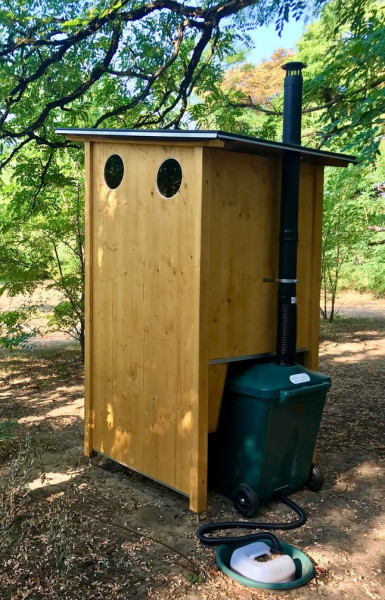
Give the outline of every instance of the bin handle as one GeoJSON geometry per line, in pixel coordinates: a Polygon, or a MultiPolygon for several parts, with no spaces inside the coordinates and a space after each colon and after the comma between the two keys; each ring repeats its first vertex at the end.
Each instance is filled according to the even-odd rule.
{"type": "Polygon", "coordinates": [[[292,396],[301,396],[306,394],[310,392],[316,392],[325,390],[326,391],[331,387],[331,383],[327,381],[313,385],[309,386],[305,386],[298,388],[293,388],[289,390],[280,390],[280,402],[284,401],[292,396]]]}

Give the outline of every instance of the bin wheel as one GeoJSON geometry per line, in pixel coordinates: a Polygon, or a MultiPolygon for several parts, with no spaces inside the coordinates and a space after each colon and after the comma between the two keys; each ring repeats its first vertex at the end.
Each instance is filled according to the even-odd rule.
{"type": "Polygon", "coordinates": [[[318,465],[312,464],[308,480],[306,484],[309,489],[316,492],[320,491],[323,486],[324,482],[324,476],[322,471],[318,465]]]}
{"type": "Polygon", "coordinates": [[[235,508],[238,512],[244,516],[249,517],[253,517],[258,510],[260,505],[258,495],[252,487],[247,484],[240,484],[237,489],[234,495],[233,500],[233,504],[235,508]]]}

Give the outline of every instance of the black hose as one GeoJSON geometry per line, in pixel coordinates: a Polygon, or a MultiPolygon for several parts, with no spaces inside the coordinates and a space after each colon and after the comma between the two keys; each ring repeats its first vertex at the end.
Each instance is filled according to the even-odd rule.
{"type": "Polygon", "coordinates": [[[287,505],[295,511],[299,518],[297,520],[287,523],[263,523],[248,521],[243,521],[210,523],[202,526],[198,529],[197,534],[200,541],[207,545],[231,544],[241,542],[253,542],[262,539],[269,539],[272,543],[271,551],[274,553],[282,553],[278,539],[272,534],[268,532],[257,532],[241,536],[223,537],[207,537],[207,534],[216,531],[231,529],[255,529],[278,530],[288,530],[297,528],[302,526],[306,523],[307,519],[306,515],[300,506],[285,496],[279,498],[287,505]]]}

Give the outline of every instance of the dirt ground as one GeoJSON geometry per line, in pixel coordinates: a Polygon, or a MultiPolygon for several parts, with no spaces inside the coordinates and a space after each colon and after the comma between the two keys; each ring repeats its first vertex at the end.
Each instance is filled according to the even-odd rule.
{"type": "Polygon", "coordinates": [[[370,293],[362,293],[354,291],[344,291],[338,296],[335,307],[337,316],[364,317],[372,317],[385,318],[385,299],[374,298],[370,293]]]}
{"type": "MultiPolygon", "coordinates": [[[[83,393],[82,365],[78,348],[64,340],[54,340],[54,344],[39,344],[27,351],[2,352],[0,368],[0,432],[3,438],[0,445],[0,600],[70,599],[163,600],[185,598],[189,600],[218,599],[244,600],[255,599],[312,600],[319,597],[382,600],[385,596],[385,558],[383,553],[385,536],[384,472],[385,442],[384,402],[385,376],[385,327],[384,302],[373,301],[365,313],[365,301],[360,308],[345,296],[345,307],[339,312],[346,315],[333,324],[321,324],[321,371],[331,375],[333,384],[328,396],[318,443],[318,462],[326,474],[325,484],[320,493],[303,490],[292,496],[307,512],[308,522],[300,529],[277,534],[281,540],[300,547],[316,564],[316,577],[306,587],[277,593],[243,587],[217,570],[214,550],[201,545],[196,537],[197,517],[188,510],[188,501],[182,496],[103,457],[97,457],[91,466],[82,454],[82,427],[83,393]]],[[[238,519],[230,504],[216,494],[210,494],[208,510],[200,522],[238,519]]],[[[289,510],[273,502],[258,513],[258,520],[273,521],[293,518],[289,510]]]]}

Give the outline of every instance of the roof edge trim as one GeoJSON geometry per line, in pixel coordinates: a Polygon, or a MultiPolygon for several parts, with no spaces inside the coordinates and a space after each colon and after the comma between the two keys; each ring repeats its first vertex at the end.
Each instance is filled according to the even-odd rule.
{"type": "Polygon", "coordinates": [[[58,128],[54,130],[56,134],[74,137],[79,137],[79,140],[89,137],[124,139],[160,140],[191,141],[220,140],[224,142],[244,145],[246,151],[247,147],[252,148],[261,148],[270,149],[277,152],[284,151],[298,152],[302,155],[320,159],[326,166],[328,161],[333,165],[338,166],[338,162],[342,165],[353,164],[359,163],[356,158],[350,155],[315,149],[302,146],[296,146],[283,143],[245,135],[230,133],[219,130],[140,130],[124,129],[58,128]]]}

